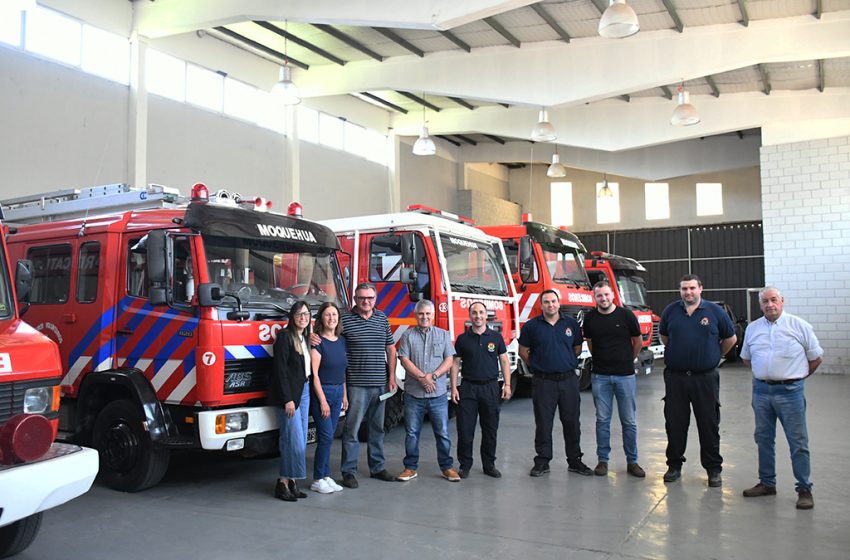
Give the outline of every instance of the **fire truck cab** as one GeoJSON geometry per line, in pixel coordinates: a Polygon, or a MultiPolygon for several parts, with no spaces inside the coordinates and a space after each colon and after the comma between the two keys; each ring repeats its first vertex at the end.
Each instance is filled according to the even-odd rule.
{"type": "MultiPolygon", "coordinates": [[[[519,309],[518,322],[520,328],[530,319],[542,313],[538,301],[543,291],[553,289],[560,293],[561,313],[571,316],[581,323],[585,312],[596,307],[584,267],[582,255],[586,248],[574,234],[554,226],[532,221],[531,216],[526,214],[521,225],[505,225],[480,227],[483,231],[502,240],[509,261],[511,278],[518,288],[519,309]]],[[[591,385],[589,353],[586,344],[579,360],[580,386],[583,391],[591,385]]],[[[530,379],[531,374],[521,360],[517,362],[516,376],[530,379]]]]}
{"type": "Polygon", "coordinates": [[[664,347],[660,340],[658,330],[661,318],[654,314],[648,304],[645,281],[640,273],[647,271],[636,259],[595,251],[586,256],[585,265],[588,275],[593,283],[604,280],[609,283],[613,291],[615,304],[629,309],[635,314],[640,326],[643,340],[643,349],[638,357],[635,371],[650,374],[655,357],[663,357],[664,347]]]}
{"type": "MultiPolygon", "coordinates": [[[[407,212],[329,220],[321,222],[336,232],[343,250],[351,255],[351,261],[344,265],[345,274],[352,279],[351,288],[364,281],[376,285],[376,307],[387,314],[396,343],[407,329],[416,325],[414,306],[421,299],[431,300],[435,307],[434,325],[450,331],[453,341],[470,324],[467,308],[472,302],[481,301],[487,306],[489,327],[501,333],[506,345],[512,366],[517,360],[515,328],[512,323],[515,311],[515,290],[506,273],[505,255],[499,240],[484,233],[471,225],[471,220],[449,213],[418,205],[409,207],[407,212]]],[[[401,398],[387,408],[386,417],[396,414],[401,398]]],[[[404,369],[399,364],[396,370],[399,386],[403,388],[404,369]]]]}
{"type": "Polygon", "coordinates": [[[194,186],[191,201],[180,199],[173,190],[152,186],[138,190],[125,185],[76,189],[5,202],[10,220],[41,223],[20,226],[9,242],[12,257],[33,262],[33,283],[26,320],[58,344],[62,361],[60,435],[91,444],[101,452],[101,472],[106,483],[117,490],[138,491],[154,485],[166,474],[171,450],[191,448],[263,453],[277,449],[277,422],[273,408],[265,405],[274,339],[288,319],[288,311],[297,300],[304,299],[314,314],[325,300],[348,306],[337,262],[338,241],[331,230],[315,222],[270,212],[268,202],[221,191],[211,196],[202,183],[194,186]]]}

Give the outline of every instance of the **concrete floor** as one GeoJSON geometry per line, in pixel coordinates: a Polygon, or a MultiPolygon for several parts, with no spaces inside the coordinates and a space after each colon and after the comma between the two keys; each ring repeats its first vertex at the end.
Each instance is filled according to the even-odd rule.
{"type": "MultiPolygon", "coordinates": [[[[503,407],[498,464],[504,475],[500,481],[483,476],[477,464],[469,479],[453,485],[439,477],[432,434],[424,435],[419,479],[406,483],[388,483],[370,480],[361,461],[360,489],[324,496],[309,492],[309,499],[289,504],[272,498],[277,460],[247,460],[224,454],[194,453],[175,457],[168,475],[159,486],[138,494],[120,494],[97,484],[88,494],[45,515],[41,535],[19,559],[59,559],[292,558],[508,558],[621,559],[625,558],[718,559],[850,558],[850,525],[847,520],[850,486],[841,473],[850,465],[850,450],[846,427],[850,422],[850,377],[818,376],[807,384],[815,504],[814,511],[797,511],[785,439],[778,441],[778,496],[744,500],[740,491],[757,482],[749,372],[739,365],[722,369],[722,452],[725,458],[722,489],[709,489],[698,461],[696,430],[692,424],[687,463],[679,483],[663,484],[665,438],[662,414],[663,381],[658,373],[638,379],[639,460],[649,474],[644,481],[627,476],[620,444],[614,444],[608,477],[584,477],[567,472],[565,460],[553,460],[551,474],[535,479],[528,477],[533,451],[533,424],[530,398],[517,398],[503,407]]],[[[590,393],[584,393],[582,415],[585,463],[595,466],[594,412],[590,393]]],[[[390,471],[399,472],[403,455],[403,429],[397,429],[387,436],[386,449],[390,471]]],[[[338,469],[339,442],[334,443],[334,469],[338,469]]],[[[619,442],[619,425],[612,429],[612,440],[619,442]]]]}

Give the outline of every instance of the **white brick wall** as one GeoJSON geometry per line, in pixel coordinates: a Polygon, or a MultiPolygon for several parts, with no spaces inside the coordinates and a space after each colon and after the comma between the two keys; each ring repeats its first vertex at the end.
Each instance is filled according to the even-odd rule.
{"type": "Polygon", "coordinates": [[[818,372],[850,374],[850,313],[848,309],[850,284],[850,136],[761,147],[761,179],[766,283],[780,288],[785,296],[786,310],[804,318],[813,325],[825,351],[824,362],[818,372]]]}

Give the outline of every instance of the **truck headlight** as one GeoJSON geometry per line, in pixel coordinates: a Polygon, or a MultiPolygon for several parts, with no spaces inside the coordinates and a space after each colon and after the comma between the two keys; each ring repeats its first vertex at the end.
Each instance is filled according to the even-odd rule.
{"type": "Polygon", "coordinates": [[[237,413],[220,414],[216,416],[215,423],[215,434],[221,434],[242,431],[246,430],[248,427],[248,412],[239,412],[237,413]]]}
{"type": "Polygon", "coordinates": [[[26,390],[24,395],[23,406],[23,412],[30,414],[42,414],[50,411],[53,399],[53,394],[52,387],[34,387],[26,390]]]}

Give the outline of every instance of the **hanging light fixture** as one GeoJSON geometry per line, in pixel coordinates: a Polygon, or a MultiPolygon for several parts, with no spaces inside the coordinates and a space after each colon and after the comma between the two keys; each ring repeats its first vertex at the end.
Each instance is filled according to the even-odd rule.
{"type": "Polygon", "coordinates": [[[608,184],[607,178],[607,174],[603,174],[603,185],[597,194],[597,198],[613,198],[614,194],[613,191],[608,184]]]}
{"type": "Polygon", "coordinates": [[[560,162],[557,145],[556,144],[555,151],[552,157],[552,162],[547,170],[547,177],[557,178],[566,177],[566,168],[560,162]]]}
{"type": "Polygon", "coordinates": [[[674,126],[689,126],[697,124],[701,121],[700,117],[695,107],[689,103],[689,93],[684,90],[684,82],[682,82],[678,88],[678,104],[672,114],[670,123],[674,126]]]}
{"type": "MultiPolygon", "coordinates": [[[[423,123],[420,134],[413,147],[412,152],[414,155],[423,156],[430,156],[436,154],[436,146],[432,138],[430,138],[428,129],[426,125],[425,114],[425,106],[423,103],[422,108],[422,121],[423,123]]],[[[423,94],[423,100],[425,99],[424,92],[423,94]]]]}
{"type": "Polygon", "coordinates": [[[599,21],[598,28],[599,35],[606,38],[625,38],[636,34],[640,29],[639,21],[635,12],[631,7],[627,5],[625,0],[609,0],[609,6],[602,15],[599,21]]]}
{"type": "Polygon", "coordinates": [[[536,124],[531,133],[531,140],[539,142],[547,142],[557,140],[557,134],[552,124],[549,122],[548,113],[545,109],[541,109],[539,113],[538,123],[536,124]]]}
{"type": "MultiPolygon", "coordinates": [[[[284,62],[279,71],[279,81],[272,87],[272,94],[278,97],[283,105],[292,106],[301,103],[301,98],[298,89],[292,79],[292,69],[289,63],[287,53],[287,39],[284,35],[284,62]]],[[[285,30],[288,31],[288,21],[285,25],[285,30]]]]}

